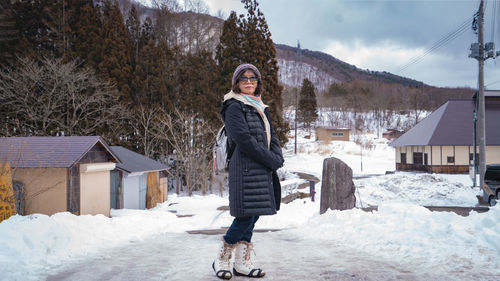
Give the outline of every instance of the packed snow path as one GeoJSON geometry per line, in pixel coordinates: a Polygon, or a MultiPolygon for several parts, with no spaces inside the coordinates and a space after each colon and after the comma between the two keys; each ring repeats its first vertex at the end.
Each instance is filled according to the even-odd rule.
{"type": "MultiPolygon", "coordinates": [[[[386,261],[376,256],[368,256],[362,251],[343,245],[322,242],[323,246],[309,239],[291,238],[286,229],[278,232],[256,233],[254,239],[257,263],[268,273],[262,280],[368,280],[495,280],[498,276],[481,275],[481,272],[468,272],[467,266],[460,266],[451,272],[437,274],[415,270],[403,261],[395,262],[386,261]]],[[[76,260],[51,269],[46,280],[218,280],[214,275],[211,265],[219,244],[220,235],[193,235],[185,233],[168,233],[153,237],[147,240],[112,249],[96,255],[76,260]]],[[[233,277],[232,280],[250,280],[243,277],[233,277]]]]}

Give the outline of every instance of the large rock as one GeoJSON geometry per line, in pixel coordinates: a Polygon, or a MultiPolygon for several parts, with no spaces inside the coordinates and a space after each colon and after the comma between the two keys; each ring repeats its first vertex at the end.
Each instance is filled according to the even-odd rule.
{"type": "Polygon", "coordinates": [[[356,200],[355,195],[355,187],[352,178],[352,169],[342,161],[333,157],[324,160],[323,165],[321,193],[320,208],[320,215],[327,211],[327,209],[338,210],[342,210],[351,209],[355,207],[356,200]]]}

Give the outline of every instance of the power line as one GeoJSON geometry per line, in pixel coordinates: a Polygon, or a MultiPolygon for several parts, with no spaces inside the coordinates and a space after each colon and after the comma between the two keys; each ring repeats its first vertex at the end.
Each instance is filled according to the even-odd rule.
{"type": "Polygon", "coordinates": [[[408,63],[399,68],[397,72],[403,72],[410,67],[415,64],[421,61],[424,57],[440,48],[453,40],[464,33],[467,30],[470,23],[474,16],[468,18],[462,23],[453,31],[449,33],[443,37],[435,43],[426,51],[421,55],[416,56],[411,59],[408,63]]]}
{"type": "Polygon", "coordinates": [[[500,83],[500,80],[495,80],[497,81],[489,82],[489,83],[485,85],[485,87],[490,86],[495,84],[500,83]]]}
{"type": "Polygon", "coordinates": [[[494,42],[495,27],[496,19],[496,13],[498,1],[497,0],[493,0],[492,17],[491,27],[492,29],[491,34],[491,38],[490,42],[494,42]]]}

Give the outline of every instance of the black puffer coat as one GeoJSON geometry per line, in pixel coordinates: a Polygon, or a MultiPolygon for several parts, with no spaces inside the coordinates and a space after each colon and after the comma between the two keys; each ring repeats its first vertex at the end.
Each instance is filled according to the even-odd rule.
{"type": "MultiPolygon", "coordinates": [[[[268,149],[264,123],[258,112],[252,107],[234,99],[224,101],[221,112],[228,136],[236,145],[229,164],[229,190],[230,214],[235,217],[243,217],[275,214],[279,207],[281,196],[281,188],[276,170],[282,166],[284,162],[281,149],[275,132],[271,125],[271,140],[270,149],[268,149]]],[[[267,107],[264,112],[271,123],[271,120],[267,107]]]]}

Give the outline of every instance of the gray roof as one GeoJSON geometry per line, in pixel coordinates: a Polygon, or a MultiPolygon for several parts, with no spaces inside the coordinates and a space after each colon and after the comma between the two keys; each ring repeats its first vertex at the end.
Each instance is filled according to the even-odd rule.
{"type": "Polygon", "coordinates": [[[17,168],[68,168],[78,161],[94,146],[99,143],[119,162],[120,160],[111,150],[104,140],[98,136],[75,136],[53,137],[0,137],[0,162],[9,162],[12,167],[17,168]]]}
{"type": "MultiPolygon", "coordinates": [[[[473,123],[474,99],[464,99],[462,100],[450,100],[444,104],[420,122],[390,144],[390,146],[396,147],[405,146],[414,146],[419,145],[423,146],[432,145],[473,145],[473,123]]],[[[498,125],[500,120],[500,103],[492,103],[486,104],[486,145],[500,145],[500,126],[498,125]]]]}
{"type": "Polygon", "coordinates": [[[145,156],[127,149],[123,147],[119,146],[112,146],[111,148],[115,154],[117,154],[120,158],[122,162],[117,164],[116,167],[129,173],[138,172],[148,172],[166,170],[168,167],[160,162],[153,160],[145,156]]]}

